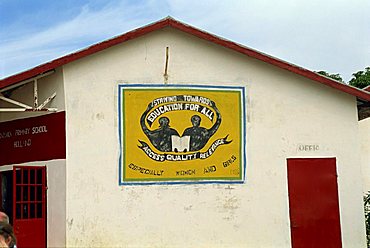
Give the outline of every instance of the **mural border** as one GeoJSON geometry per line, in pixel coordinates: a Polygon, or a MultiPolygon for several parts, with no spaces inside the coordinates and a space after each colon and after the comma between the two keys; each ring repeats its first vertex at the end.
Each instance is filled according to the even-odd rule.
{"type": "Polygon", "coordinates": [[[118,180],[119,186],[128,185],[163,185],[186,184],[241,184],[245,182],[246,178],[246,165],[247,161],[246,156],[247,151],[246,148],[246,86],[238,86],[232,85],[228,86],[202,85],[193,85],[173,84],[169,85],[151,84],[131,84],[119,83],[118,86],[118,129],[119,147],[118,180]],[[158,181],[151,179],[146,180],[141,178],[140,181],[133,179],[124,179],[123,172],[124,166],[123,153],[123,149],[125,145],[122,132],[125,130],[125,125],[123,121],[124,115],[122,111],[124,107],[123,91],[124,89],[148,90],[152,89],[157,90],[205,90],[209,89],[223,91],[221,90],[238,91],[241,93],[240,104],[241,124],[241,130],[240,147],[242,156],[240,168],[241,168],[240,178],[236,179],[227,178],[213,179],[209,179],[199,178],[200,180],[196,178],[191,178],[187,179],[183,178],[180,180],[177,179],[165,178],[169,181],[158,181]]]}

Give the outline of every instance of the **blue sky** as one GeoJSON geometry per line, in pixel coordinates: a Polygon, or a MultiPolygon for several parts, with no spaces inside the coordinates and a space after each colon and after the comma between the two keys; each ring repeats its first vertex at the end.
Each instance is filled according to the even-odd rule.
{"type": "Polygon", "coordinates": [[[217,35],[311,70],[325,70],[331,73],[339,73],[348,82],[352,73],[361,70],[370,65],[370,0],[364,0],[282,0],[278,1],[268,0],[219,1],[203,0],[174,0],[170,1],[140,0],[117,0],[113,1],[101,0],[92,1],[88,0],[0,0],[0,79],[31,68],[40,64],[104,40],[158,20],[170,15],[179,20],[217,35]]]}

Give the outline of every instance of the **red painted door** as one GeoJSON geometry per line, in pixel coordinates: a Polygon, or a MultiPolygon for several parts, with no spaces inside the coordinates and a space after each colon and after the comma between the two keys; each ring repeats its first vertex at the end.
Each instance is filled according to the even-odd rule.
{"type": "Polygon", "coordinates": [[[336,158],[298,158],[296,159],[288,159],[287,165],[288,169],[289,210],[290,214],[291,234],[292,248],[308,247],[319,248],[342,247],[341,240],[341,234],[338,195],[336,164],[336,158]]]}
{"type": "Polygon", "coordinates": [[[25,167],[13,167],[13,223],[15,232],[17,239],[17,247],[21,248],[26,247],[46,247],[46,167],[31,167],[29,166],[25,167]]]}

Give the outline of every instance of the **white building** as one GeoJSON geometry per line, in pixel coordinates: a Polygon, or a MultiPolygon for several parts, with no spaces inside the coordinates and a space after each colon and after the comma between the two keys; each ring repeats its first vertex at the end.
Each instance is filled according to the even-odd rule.
{"type": "MultiPolygon", "coordinates": [[[[20,73],[0,80],[0,152],[3,209],[11,216],[19,241],[19,247],[32,244],[52,247],[305,247],[300,245],[319,247],[366,247],[362,197],[363,189],[361,166],[369,163],[369,131],[359,131],[358,105],[370,103],[370,93],[332,80],[313,72],[208,33],[171,18],[167,18],[20,73]],[[201,119],[200,127],[196,125],[195,114],[201,119]],[[170,122],[171,129],[164,129],[166,120],[170,122]]],[[[359,124],[369,127],[369,117],[359,124]]]]}
{"type": "MultiPolygon", "coordinates": [[[[361,153],[362,165],[363,183],[364,181],[363,188],[365,193],[367,193],[370,189],[370,134],[370,106],[368,102],[366,103],[362,103],[363,108],[359,108],[359,116],[360,118],[359,125],[361,144],[361,153]]],[[[370,85],[363,90],[370,92],[370,85]]]]}

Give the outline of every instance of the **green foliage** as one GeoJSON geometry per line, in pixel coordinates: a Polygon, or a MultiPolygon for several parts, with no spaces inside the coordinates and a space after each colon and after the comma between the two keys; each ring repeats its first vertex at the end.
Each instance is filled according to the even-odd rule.
{"type": "MultiPolygon", "coordinates": [[[[370,85],[370,67],[366,67],[364,71],[359,71],[355,73],[352,74],[353,77],[352,78],[348,83],[350,85],[361,89],[366,87],[370,85]]],[[[322,75],[333,79],[340,82],[345,83],[340,75],[341,74],[331,74],[325,71],[316,71],[317,73],[322,75]]]]}
{"type": "Polygon", "coordinates": [[[370,191],[368,191],[366,195],[365,193],[364,199],[364,203],[365,219],[366,231],[367,243],[367,247],[370,247],[370,191]]]}
{"type": "Polygon", "coordinates": [[[370,85],[370,67],[366,67],[365,70],[366,71],[359,71],[355,73],[351,74],[353,75],[353,78],[349,81],[349,85],[354,86],[358,88],[365,88],[365,87],[370,85]]]}
{"type": "Polygon", "coordinates": [[[341,76],[339,75],[341,74],[329,74],[328,72],[324,71],[318,71],[316,72],[327,77],[329,77],[335,80],[343,83],[344,82],[341,76]]]}

